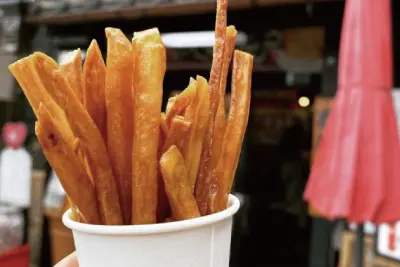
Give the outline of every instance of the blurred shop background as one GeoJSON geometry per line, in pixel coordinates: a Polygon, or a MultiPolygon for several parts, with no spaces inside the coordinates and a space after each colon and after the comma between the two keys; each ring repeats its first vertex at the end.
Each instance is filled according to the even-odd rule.
{"type": "MultiPolygon", "coordinates": [[[[319,134],[329,113],[329,107],[336,90],[337,60],[344,1],[338,0],[229,0],[228,24],[234,24],[239,32],[237,47],[255,55],[251,113],[234,189],[241,199],[242,207],[235,220],[231,254],[231,267],[292,266],[329,267],[338,265],[347,266],[344,258],[351,254],[346,250],[352,247],[339,238],[343,231],[351,242],[351,233],[343,223],[325,221],[310,211],[302,196],[308,176],[314,148],[318,143],[319,134]]],[[[49,267],[74,250],[71,232],[62,225],[61,216],[67,205],[65,194],[42,153],[34,134],[34,115],[22,92],[6,67],[12,62],[35,51],[41,51],[60,61],[69,52],[79,47],[84,52],[92,39],[96,39],[105,54],[106,48],[104,28],[108,26],[121,28],[129,37],[133,32],[157,26],[165,39],[168,61],[164,87],[164,103],[173,94],[185,88],[189,78],[197,74],[208,77],[212,58],[212,42],[207,31],[213,31],[215,19],[215,0],[40,0],[34,1],[0,0],[0,127],[11,121],[11,134],[20,130],[24,133],[18,157],[24,155],[24,179],[10,181],[8,169],[15,168],[15,160],[5,159],[7,147],[1,139],[0,170],[0,266],[11,259],[17,259],[19,266],[49,267]],[[199,45],[189,45],[187,32],[201,32],[199,45]],[[15,122],[23,122],[26,128],[15,122]]],[[[396,19],[400,6],[400,1],[393,1],[394,32],[398,32],[400,20],[396,19]]],[[[395,33],[394,40],[396,70],[400,54],[399,37],[395,33]]],[[[395,75],[395,85],[400,84],[399,76],[395,75]]],[[[372,255],[374,245],[369,244],[372,255]]]]}

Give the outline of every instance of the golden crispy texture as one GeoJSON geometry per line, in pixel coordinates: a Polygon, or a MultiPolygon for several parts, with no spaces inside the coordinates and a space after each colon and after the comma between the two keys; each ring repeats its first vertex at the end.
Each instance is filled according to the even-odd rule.
{"type": "Polygon", "coordinates": [[[71,52],[70,52],[66,61],[60,64],[60,68],[69,81],[77,96],[81,103],[83,103],[83,95],[82,72],[82,56],[80,48],[75,50],[71,52]]]}
{"type": "MultiPolygon", "coordinates": [[[[77,222],[85,222],[85,221],[82,217],[77,207],[73,202],[69,196],[68,199],[68,200],[71,211],[71,219],[77,222]]],[[[94,188],[93,189],[94,191],[94,188]]],[[[97,207],[96,208],[97,210],[97,207]]]]}
{"type": "Polygon", "coordinates": [[[132,166],[132,224],[149,224],[156,223],[157,195],[157,180],[158,152],[162,99],[163,83],[166,67],[166,52],[157,29],[152,29],[135,34],[132,43],[135,55],[135,71],[134,75],[135,87],[134,103],[135,111],[133,117],[133,127],[135,130],[133,135],[132,166]]]}
{"type": "MultiPolygon", "coordinates": [[[[158,222],[164,222],[166,217],[168,216],[169,210],[169,206],[168,199],[166,194],[163,180],[160,168],[158,165],[157,172],[157,177],[158,175],[157,182],[158,183],[157,188],[158,193],[157,196],[157,202],[158,202],[156,211],[157,221],[158,222]]],[[[165,118],[166,116],[164,112],[162,112],[161,115],[160,131],[159,138],[158,153],[157,157],[158,159],[162,156],[164,144],[168,135],[168,127],[166,123],[165,118]]]]}
{"type": "Polygon", "coordinates": [[[221,80],[219,90],[219,100],[218,107],[215,120],[215,124],[213,134],[212,149],[211,164],[211,170],[213,170],[216,166],[220,157],[225,129],[227,121],[225,107],[225,93],[226,89],[227,77],[232,56],[235,45],[236,38],[237,32],[234,26],[229,26],[226,30],[226,41],[224,53],[223,63],[223,67],[221,75],[221,80]]]}
{"type": "Polygon", "coordinates": [[[177,97],[178,96],[173,96],[169,98],[166,106],[166,113],[168,113],[171,109],[177,97]]]}
{"type": "Polygon", "coordinates": [[[123,223],[116,184],[108,155],[106,146],[99,130],[87,111],[80,102],[70,85],[68,81],[61,71],[54,71],[52,77],[54,88],[57,88],[55,99],[61,108],[65,111],[66,117],[74,133],[79,140],[79,148],[83,153],[87,162],[88,172],[92,175],[99,203],[100,213],[103,217],[104,223],[108,225],[119,225],[123,223]]]}
{"type": "Polygon", "coordinates": [[[209,113],[210,113],[207,125],[201,156],[197,177],[196,192],[195,196],[199,206],[199,209],[202,215],[206,214],[207,207],[205,206],[207,202],[203,200],[207,197],[204,195],[208,190],[207,188],[210,180],[212,152],[213,140],[213,133],[215,125],[215,116],[217,111],[219,100],[219,88],[221,81],[221,74],[223,66],[223,62],[226,38],[227,16],[227,0],[217,0],[217,6],[215,30],[215,42],[213,50],[213,58],[209,82],[211,95],[210,106],[209,113]]]}
{"type": "Polygon", "coordinates": [[[83,100],[84,106],[95,123],[104,139],[107,143],[107,120],[105,99],[106,67],[99,47],[96,41],[93,40],[90,45],[87,51],[86,58],[83,69],[83,100]]]}
{"type": "Polygon", "coordinates": [[[196,93],[196,89],[197,83],[196,81],[191,79],[189,84],[187,88],[181,93],[177,96],[170,109],[168,110],[166,114],[166,121],[167,125],[170,125],[173,118],[178,115],[181,115],[185,109],[190,103],[191,101],[194,97],[196,93]]]}
{"type": "Polygon", "coordinates": [[[95,191],[94,187],[87,174],[82,162],[75,157],[71,146],[67,144],[65,139],[62,133],[53,122],[53,119],[43,103],[41,104],[38,111],[38,121],[35,127],[35,131],[39,141],[48,160],[54,170],[57,174],[64,189],[69,197],[77,206],[84,218],[85,222],[93,224],[101,224],[102,222],[98,211],[95,191]]]}
{"type": "MultiPolygon", "coordinates": [[[[45,84],[49,84],[48,79],[50,77],[44,78],[44,75],[39,75],[37,65],[34,56],[32,55],[15,62],[8,67],[10,71],[16,79],[24,93],[37,118],[38,115],[39,103],[44,103],[51,114],[55,124],[63,133],[68,144],[72,144],[75,138],[69,125],[65,117],[64,111],[56,104],[44,85],[45,84]]],[[[52,68],[57,69],[57,64],[52,60],[52,68]]],[[[50,83],[52,88],[51,81],[50,83]]]]}
{"type": "Polygon", "coordinates": [[[133,98],[132,94],[133,90],[133,56],[131,43],[122,32],[121,30],[113,28],[106,28],[105,31],[108,42],[107,45],[107,63],[105,95],[107,114],[107,146],[110,159],[114,174],[116,178],[123,216],[125,224],[130,224],[131,220],[132,190],[132,151],[133,121],[133,98]]]}
{"type": "Polygon", "coordinates": [[[234,53],[232,84],[232,92],[229,115],[222,148],[221,156],[216,169],[214,169],[211,176],[214,182],[209,193],[209,209],[208,213],[214,213],[226,209],[229,194],[231,190],[240,154],[242,143],[247,126],[250,106],[251,90],[251,80],[253,65],[253,56],[244,52],[236,51],[234,53]]]}
{"type": "Polygon", "coordinates": [[[188,180],[188,173],[183,156],[176,146],[171,146],[162,156],[160,160],[160,165],[163,178],[165,185],[166,191],[172,211],[172,218],[175,220],[182,220],[200,217],[200,214],[188,180]]]}
{"type": "Polygon", "coordinates": [[[195,108],[193,115],[192,123],[191,127],[183,153],[185,161],[186,166],[188,170],[188,177],[190,185],[194,192],[194,187],[196,183],[196,179],[198,171],[203,143],[203,141],[209,116],[208,112],[210,103],[210,96],[209,87],[207,81],[203,77],[199,76],[197,78],[197,84],[196,95],[194,100],[194,104],[195,108]]]}
{"type": "Polygon", "coordinates": [[[169,129],[168,135],[164,144],[163,149],[161,154],[165,153],[170,147],[174,145],[181,151],[183,151],[185,143],[187,138],[187,134],[191,126],[191,122],[185,119],[184,117],[180,116],[175,116],[172,120],[171,125],[169,129]]]}

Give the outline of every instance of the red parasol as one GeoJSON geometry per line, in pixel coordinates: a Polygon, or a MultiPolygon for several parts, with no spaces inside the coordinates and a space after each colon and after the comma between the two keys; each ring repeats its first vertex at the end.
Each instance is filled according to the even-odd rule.
{"type": "Polygon", "coordinates": [[[339,88],[317,150],[310,176],[305,193],[305,199],[310,202],[316,210],[330,219],[345,218],[352,222],[361,223],[365,221],[371,221],[376,223],[391,222],[400,219],[400,210],[397,206],[400,201],[400,195],[397,190],[400,186],[400,148],[396,120],[391,96],[392,82],[392,67],[391,12],[390,0],[346,0],[345,12],[342,31],[339,64],[339,88]]]}

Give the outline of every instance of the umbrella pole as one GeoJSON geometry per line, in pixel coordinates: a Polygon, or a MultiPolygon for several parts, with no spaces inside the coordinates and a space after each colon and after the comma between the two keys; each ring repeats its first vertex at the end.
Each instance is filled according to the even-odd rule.
{"type": "Polygon", "coordinates": [[[355,248],[354,267],[363,267],[364,265],[364,224],[362,223],[357,225],[356,233],[355,248]]]}

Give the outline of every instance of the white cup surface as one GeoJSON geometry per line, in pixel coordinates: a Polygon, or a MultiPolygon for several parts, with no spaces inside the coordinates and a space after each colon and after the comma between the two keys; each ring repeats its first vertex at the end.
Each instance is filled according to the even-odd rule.
{"type": "Polygon", "coordinates": [[[63,216],[63,223],[72,230],[80,267],[208,267],[229,267],[229,259],[232,223],[232,217],[238,211],[240,204],[236,196],[230,195],[227,209],[218,213],[193,219],[182,221],[148,225],[109,226],[99,225],[93,225],[76,222],[70,219],[70,209],[63,216]]]}

